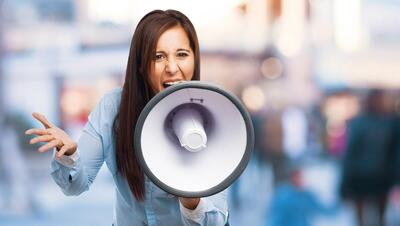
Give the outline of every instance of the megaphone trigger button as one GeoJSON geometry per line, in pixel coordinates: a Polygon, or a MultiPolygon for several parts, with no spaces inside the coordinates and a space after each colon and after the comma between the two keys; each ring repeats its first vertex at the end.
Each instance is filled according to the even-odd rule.
{"type": "Polygon", "coordinates": [[[190,98],[190,102],[200,102],[202,104],[204,101],[204,99],[200,98],[190,98]]]}

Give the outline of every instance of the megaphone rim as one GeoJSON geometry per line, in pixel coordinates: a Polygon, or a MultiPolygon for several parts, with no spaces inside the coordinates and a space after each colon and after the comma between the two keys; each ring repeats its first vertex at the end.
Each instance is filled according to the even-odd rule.
{"type": "Polygon", "coordinates": [[[140,114],[134,132],[134,141],[135,153],[139,163],[144,172],[154,184],[155,184],[160,188],[168,193],[181,197],[188,197],[192,198],[197,197],[206,197],[220,192],[224,190],[228,187],[242,174],[248,163],[254,146],[254,131],[251,119],[249,113],[244,107],[244,106],[236,96],[214,84],[201,81],[189,81],[174,85],[165,89],[153,97],[146,105],[140,114]],[[239,111],[243,118],[246,126],[247,136],[247,140],[246,147],[243,158],[230,175],[217,185],[208,189],[201,191],[192,192],[176,189],[164,183],[156,177],[146,163],[141,148],[141,133],[145,121],[148,115],[151,111],[160,101],[176,91],[188,88],[195,88],[208,90],[216,92],[224,96],[234,104],[239,111]]]}

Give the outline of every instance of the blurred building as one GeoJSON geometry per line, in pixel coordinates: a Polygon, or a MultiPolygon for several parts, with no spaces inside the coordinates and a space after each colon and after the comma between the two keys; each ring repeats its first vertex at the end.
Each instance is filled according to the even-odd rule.
{"type": "Polygon", "coordinates": [[[29,112],[38,111],[45,113],[52,120],[63,126],[81,119],[92,108],[103,93],[122,82],[125,70],[131,36],[138,21],[146,12],[158,8],[164,9],[173,8],[180,10],[190,17],[197,29],[202,51],[202,79],[216,83],[236,93],[253,112],[282,111],[289,106],[296,106],[306,110],[320,101],[329,90],[376,87],[396,89],[400,87],[400,76],[396,76],[400,45],[398,27],[400,4],[395,1],[362,0],[297,0],[235,0],[191,2],[171,1],[158,3],[122,0],[115,1],[97,0],[3,0],[2,9],[3,23],[3,87],[4,105],[11,111],[29,112]],[[26,101],[27,94],[31,99],[43,101],[26,101]]]}

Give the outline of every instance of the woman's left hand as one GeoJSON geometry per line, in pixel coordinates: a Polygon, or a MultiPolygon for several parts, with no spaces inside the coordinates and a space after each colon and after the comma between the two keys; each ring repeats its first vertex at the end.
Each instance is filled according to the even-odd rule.
{"type": "Polygon", "coordinates": [[[184,207],[188,209],[195,210],[198,205],[200,201],[200,198],[187,198],[179,197],[179,200],[184,207]]]}

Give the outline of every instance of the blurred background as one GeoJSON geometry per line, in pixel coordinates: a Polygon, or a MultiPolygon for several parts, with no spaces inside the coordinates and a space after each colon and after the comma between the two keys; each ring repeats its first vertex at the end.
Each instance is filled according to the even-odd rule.
{"type": "Polygon", "coordinates": [[[197,30],[200,42],[202,79],[220,85],[238,96],[250,111],[256,132],[256,143],[252,158],[244,173],[229,189],[230,224],[234,226],[254,225],[311,226],[356,226],[361,218],[365,225],[400,225],[399,159],[400,147],[400,66],[400,0],[218,0],[189,1],[87,0],[0,0],[0,226],[49,225],[111,225],[113,212],[113,180],[104,166],[90,190],[78,197],[65,197],[49,176],[51,153],[38,154],[35,148],[28,145],[29,138],[23,134],[27,128],[41,126],[30,117],[31,112],[41,112],[76,139],[89,114],[101,96],[123,82],[131,37],[140,18],[153,9],[177,9],[186,14],[192,21],[197,30]]]}

